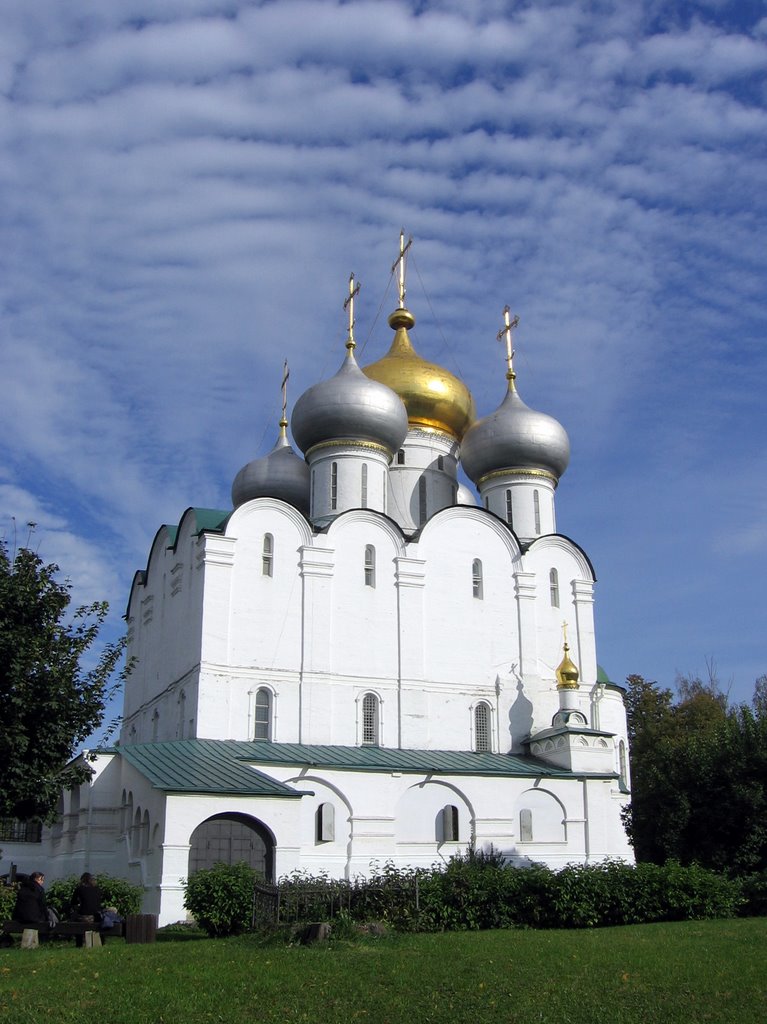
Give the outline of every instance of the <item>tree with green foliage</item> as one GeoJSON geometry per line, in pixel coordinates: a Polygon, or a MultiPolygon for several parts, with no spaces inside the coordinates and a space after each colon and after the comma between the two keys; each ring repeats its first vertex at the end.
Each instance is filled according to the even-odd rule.
{"type": "Polygon", "coordinates": [[[753,704],[730,707],[712,672],[708,681],[682,676],[677,682],[678,698],[675,703],[672,692],[635,675],[628,678],[626,702],[631,750],[632,800],[624,820],[638,860],[662,863],[670,859],[739,875],[767,869],[767,707],[760,697],[759,680],[753,704]]]}
{"type": "Polygon", "coordinates": [[[6,543],[0,543],[0,817],[51,821],[55,816],[60,791],[90,779],[92,770],[83,759],[70,763],[79,745],[102,724],[108,701],[124,679],[125,670],[119,671],[125,639],[105,645],[93,668],[85,668],[83,663],[97,639],[109,607],[103,601],[69,611],[71,584],[58,581],[58,565],[44,563],[34,551],[23,547],[11,556],[6,543]]]}

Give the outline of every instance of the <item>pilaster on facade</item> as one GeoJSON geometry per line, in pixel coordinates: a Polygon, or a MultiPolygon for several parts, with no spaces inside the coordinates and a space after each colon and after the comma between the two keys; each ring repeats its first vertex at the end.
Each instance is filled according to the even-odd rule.
{"type": "Polygon", "coordinates": [[[302,607],[302,672],[329,672],[331,668],[332,587],[335,561],[334,549],[303,545],[300,549],[299,571],[303,582],[302,607]]]}
{"type": "Polygon", "coordinates": [[[514,575],[518,620],[519,654],[519,674],[524,677],[528,673],[536,673],[538,669],[538,644],[535,602],[536,598],[536,574],[518,571],[514,575]]]}
{"type": "Polygon", "coordinates": [[[574,579],[572,583],[573,603],[575,612],[576,626],[577,663],[579,667],[581,682],[591,686],[596,681],[597,665],[593,607],[594,603],[594,581],[583,579],[574,579]]]}
{"type": "Polygon", "coordinates": [[[204,563],[205,613],[205,625],[202,641],[201,659],[217,662],[227,662],[229,655],[229,626],[231,598],[231,588],[236,546],[236,538],[218,534],[207,533],[200,536],[200,548],[204,563]]]}
{"type": "Polygon", "coordinates": [[[422,679],[424,674],[423,640],[424,634],[424,590],[426,579],[426,561],[417,558],[397,557],[395,561],[395,584],[397,591],[398,637],[398,669],[399,679],[422,679]]]}

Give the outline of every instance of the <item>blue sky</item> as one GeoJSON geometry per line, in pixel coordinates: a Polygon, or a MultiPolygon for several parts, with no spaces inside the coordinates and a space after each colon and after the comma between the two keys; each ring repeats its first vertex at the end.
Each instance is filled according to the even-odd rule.
{"type": "Polygon", "coordinates": [[[573,458],[557,493],[559,529],[585,547],[597,571],[598,659],[618,682],[634,671],[671,686],[677,673],[705,674],[709,657],[735,699],[749,699],[755,677],[767,671],[764,637],[767,481],[766,369],[767,230],[767,7],[764,3],[514,2],[484,0],[245,3],[237,0],[0,1],[0,334],[4,370],[0,384],[0,529],[9,539],[31,519],[40,553],[71,575],[77,600],[109,599],[118,631],[134,570],[144,566],[154,531],[192,505],[228,508],[231,482],[240,466],[275,442],[282,360],[291,362],[290,405],[307,386],[335,371],[343,355],[345,297],[350,270],[362,281],[356,329],[363,364],[381,357],[392,337],[384,317],[396,303],[388,276],[402,225],[415,239],[407,286],[418,351],[463,376],[484,415],[503,398],[505,363],[496,335],[506,302],[520,315],[515,366],[525,402],[559,418],[570,435],[573,458]]]}

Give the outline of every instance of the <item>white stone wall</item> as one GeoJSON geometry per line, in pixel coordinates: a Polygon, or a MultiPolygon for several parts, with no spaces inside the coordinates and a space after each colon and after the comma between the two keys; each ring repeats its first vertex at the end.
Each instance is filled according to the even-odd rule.
{"type": "Polygon", "coordinates": [[[366,690],[381,697],[383,745],[464,750],[471,746],[471,709],[480,698],[493,706],[495,750],[520,749],[527,732],[548,728],[558,707],[554,673],[562,655],[562,624],[566,622],[572,656],[581,672],[580,708],[592,726],[595,713],[607,715],[601,727],[626,735],[619,696],[594,699],[597,669],[593,613],[593,573],[586,557],[573,543],[561,536],[539,537],[523,555],[511,531],[481,508],[448,507],[432,517],[415,540],[408,542],[389,519],[367,510],[350,510],[317,535],[294,508],[274,499],[260,498],[243,505],[231,515],[225,535],[191,536],[193,515],[185,516],[175,552],[159,539],[153,548],[147,584],[134,587],[131,604],[131,650],[138,662],[127,688],[123,742],[189,737],[252,739],[255,692],[266,685],[274,696],[273,741],[352,744],[360,742],[359,701],[366,690]],[[374,551],[374,586],[365,573],[367,547],[374,551]],[[271,537],[270,572],[264,570],[264,538],[271,537]],[[552,594],[552,572],[556,573],[556,595],[552,594]]]}

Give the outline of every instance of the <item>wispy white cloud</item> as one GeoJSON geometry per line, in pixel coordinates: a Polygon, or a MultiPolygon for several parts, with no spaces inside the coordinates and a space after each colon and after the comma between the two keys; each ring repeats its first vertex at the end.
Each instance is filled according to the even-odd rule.
{"type": "Polygon", "coordinates": [[[737,630],[727,635],[707,594],[709,565],[697,552],[764,554],[746,470],[765,443],[759,381],[765,373],[765,22],[716,4],[693,5],[552,3],[291,0],[253,5],[240,0],[113,0],[108,5],[0,2],[0,189],[0,339],[8,371],[0,385],[0,428],[8,438],[2,508],[21,519],[34,509],[63,552],[119,607],[160,521],[175,521],[186,505],[225,505],[236,469],[273,440],[281,359],[291,358],[293,395],[336,367],[342,350],[344,281],[352,268],[364,282],[357,332],[371,361],[389,344],[385,317],[374,325],[401,224],[417,237],[408,290],[419,322],[414,336],[424,354],[464,373],[484,413],[502,397],[504,364],[494,340],[502,305],[510,300],[523,319],[517,340],[520,387],[527,401],[561,418],[574,440],[574,459],[561,488],[560,528],[582,541],[599,565],[609,614],[600,635],[602,656],[615,676],[641,670],[642,645],[629,643],[631,602],[645,602],[641,643],[657,653],[655,673],[669,679],[678,664],[694,662],[701,642],[698,622],[722,643],[716,657],[751,679],[758,657],[737,630]],[[731,462],[739,456],[728,488],[710,467],[731,462]]]}

